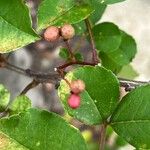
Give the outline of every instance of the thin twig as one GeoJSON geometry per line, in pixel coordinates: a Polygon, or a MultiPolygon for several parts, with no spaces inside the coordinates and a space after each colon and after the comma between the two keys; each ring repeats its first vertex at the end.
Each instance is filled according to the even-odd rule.
{"type": "Polygon", "coordinates": [[[6,63],[4,67],[5,68],[9,70],[13,71],[19,74],[25,75],[26,74],[26,70],[25,70],[21,68],[11,64],[7,62],[6,63]]]}
{"type": "Polygon", "coordinates": [[[106,133],[107,123],[106,125],[105,123],[101,125],[100,138],[100,146],[99,150],[104,150],[105,146],[106,133]]]}
{"type": "Polygon", "coordinates": [[[37,72],[30,69],[26,69],[26,75],[31,78],[32,78],[41,83],[49,83],[47,82],[55,84],[61,79],[60,73],[59,75],[57,72],[45,73],[37,72]]]}
{"type": "Polygon", "coordinates": [[[65,43],[68,51],[69,52],[71,61],[74,61],[72,62],[76,61],[76,60],[73,53],[69,44],[69,41],[68,40],[64,40],[65,43]]]}
{"type": "MultiPolygon", "coordinates": [[[[46,73],[37,72],[30,69],[23,69],[9,63],[4,63],[6,64],[2,67],[7,69],[13,71],[26,76],[31,78],[39,82],[40,83],[49,83],[58,84],[58,83],[62,78],[59,73],[56,72],[46,73]]],[[[126,79],[120,78],[118,78],[119,82],[120,82],[120,86],[125,88],[126,91],[132,91],[130,90],[134,89],[139,86],[147,84],[150,84],[150,81],[139,81],[126,79]]],[[[70,66],[75,65],[89,65],[94,66],[97,64],[85,62],[69,62],[71,63],[64,64],[56,68],[57,69],[64,69],[70,66]]]]}
{"type": "Polygon", "coordinates": [[[5,56],[4,58],[2,54],[0,54],[0,68],[6,67],[5,66],[6,61],[5,56]]]}
{"type": "Polygon", "coordinates": [[[121,78],[117,78],[121,81],[124,81],[129,82],[135,84],[145,84],[150,83],[150,81],[140,81],[128,79],[121,78]]]}
{"type": "Polygon", "coordinates": [[[89,19],[85,19],[85,23],[88,31],[89,32],[90,40],[92,48],[93,62],[95,63],[99,63],[99,61],[97,53],[95,44],[93,35],[92,30],[92,29],[89,19]]]}
{"type": "Polygon", "coordinates": [[[118,78],[119,82],[120,82],[120,86],[125,88],[125,91],[130,91],[134,89],[139,86],[147,84],[150,84],[150,81],[139,81],[126,79],[120,78],[118,78]]]}
{"type": "Polygon", "coordinates": [[[60,75],[57,73],[56,72],[46,73],[37,72],[30,69],[23,69],[14,65],[10,64],[11,63],[6,63],[4,67],[3,68],[10,70],[19,74],[21,74],[25,76],[29,77],[41,83],[45,83],[46,81],[46,83],[51,82],[49,83],[54,83],[54,84],[58,82],[59,79],[60,81],[60,75]]]}
{"type": "Polygon", "coordinates": [[[35,80],[34,80],[26,86],[20,94],[20,95],[24,95],[31,89],[37,86],[38,84],[39,86],[39,82],[38,82],[35,80]]]}
{"type": "Polygon", "coordinates": [[[3,111],[5,112],[0,112],[0,119],[8,115],[9,111],[7,110],[3,111]]]}
{"type": "Polygon", "coordinates": [[[73,62],[70,62],[62,65],[56,68],[59,69],[63,69],[73,65],[88,65],[93,66],[98,65],[96,63],[82,62],[77,61],[73,62]]]}

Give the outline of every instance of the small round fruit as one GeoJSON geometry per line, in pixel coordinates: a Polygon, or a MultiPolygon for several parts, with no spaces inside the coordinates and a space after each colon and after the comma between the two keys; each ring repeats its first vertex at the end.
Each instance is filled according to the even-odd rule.
{"type": "Polygon", "coordinates": [[[80,105],[80,96],[75,94],[71,94],[71,95],[68,100],[68,105],[73,109],[75,109],[79,107],[80,105]]]}
{"type": "Polygon", "coordinates": [[[85,83],[81,80],[75,80],[71,82],[70,87],[72,92],[76,94],[78,94],[84,91],[85,87],[85,83]]]}
{"type": "Polygon", "coordinates": [[[68,24],[64,25],[61,29],[61,34],[63,38],[67,40],[73,38],[74,34],[75,36],[75,31],[72,25],[68,24]]]}
{"type": "Polygon", "coordinates": [[[44,33],[44,39],[50,42],[53,42],[59,39],[60,35],[59,34],[59,28],[54,26],[51,26],[47,28],[44,33]]]}

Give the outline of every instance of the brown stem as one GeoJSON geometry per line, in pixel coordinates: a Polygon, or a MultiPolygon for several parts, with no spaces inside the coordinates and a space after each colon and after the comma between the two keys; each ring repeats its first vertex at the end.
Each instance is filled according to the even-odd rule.
{"type": "Polygon", "coordinates": [[[92,29],[89,19],[85,19],[85,23],[88,31],[89,32],[90,40],[92,48],[92,58],[94,63],[99,63],[99,61],[97,53],[95,44],[93,36],[92,29]]]}
{"type": "Polygon", "coordinates": [[[63,80],[67,83],[69,87],[71,87],[70,82],[65,78],[64,69],[61,69],[57,68],[57,71],[60,75],[63,80]]]}
{"type": "Polygon", "coordinates": [[[4,67],[7,69],[15,72],[23,75],[26,74],[26,71],[23,69],[14,65],[10,64],[11,63],[6,62],[4,67]]]}
{"type": "MultiPolygon", "coordinates": [[[[9,70],[13,71],[26,76],[32,78],[40,83],[50,83],[57,84],[61,79],[62,78],[59,73],[54,72],[48,73],[42,73],[35,71],[34,71],[30,69],[23,69],[14,65],[11,64],[7,62],[3,62],[3,68],[5,68],[9,70]]],[[[126,79],[120,78],[118,78],[119,82],[120,82],[120,86],[125,88],[126,91],[130,91],[135,88],[142,85],[146,84],[150,84],[150,81],[139,81],[126,79]]],[[[57,67],[58,70],[57,71],[62,69],[62,70],[68,67],[69,66],[78,64],[79,65],[88,65],[95,66],[96,64],[97,63],[80,62],[69,62],[69,63],[61,65],[62,66],[57,67]]]]}
{"type": "Polygon", "coordinates": [[[69,41],[68,40],[64,40],[65,43],[68,51],[69,52],[71,61],[74,61],[72,62],[76,61],[76,60],[73,53],[69,44],[69,41]]]}
{"type": "Polygon", "coordinates": [[[0,112],[0,119],[8,115],[9,111],[7,110],[3,111],[5,112],[0,112]]]}
{"type": "Polygon", "coordinates": [[[100,138],[100,145],[99,150],[104,150],[105,146],[106,132],[107,124],[105,123],[101,125],[100,138]]]}
{"type": "Polygon", "coordinates": [[[20,94],[20,95],[24,95],[31,89],[35,87],[40,83],[35,80],[34,80],[26,86],[20,94]]]}
{"type": "Polygon", "coordinates": [[[41,83],[46,83],[44,82],[49,83],[47,82],[51,83],[55,83],[54,84],[58,82],[60,79],[60,75],[57,73],[56,72],[46,73],[37,72],[30,69],[23,69],[14,65],[13,65],[9,63],[5,63],[5,64],[4,68],[10,70],[19,74],[21,74],[28,77],[32,78],[37,81],[41,83]]]}
{"type": "Polygon", "coordinates": [[[6,61],[5,56],[4,58],[2,54],[0,54],[0,68],[6,67],[5,66],[6,61]]]}
{"type": "Polygon", "coordinates": [[[93,66],[97,65],[97,63],[93,63],[85,62],[80,62],[76,61],[74,62],[70,62],[62,65],[56,68],[59,69],[63,69],[73,65],[88,65],[93,66]]]}
{"type": "Polygon", "coordinates": [[[94,66],[97,64],[85,62],[72,61],[72,62],[67,63],[60,66],[56,68],[58,73],[59,73],[63,80],[67,81],[66,82],[69,86],[70,88],[70,83],[66,78],[65,80],[64,73],[64,69],[65,69],[70,66],[79,64],[80,65],[90,65],[94,66]]]}
{"type": "Polygon", "coordinates": [[[120,82],[120,86],[125,88],[125,91],[130,91],[134,89],[139,86],[146,84],[150,84],[150,81],[138,81],[126,79],[120,78],[118,78],[119,82],[120,82]]]}

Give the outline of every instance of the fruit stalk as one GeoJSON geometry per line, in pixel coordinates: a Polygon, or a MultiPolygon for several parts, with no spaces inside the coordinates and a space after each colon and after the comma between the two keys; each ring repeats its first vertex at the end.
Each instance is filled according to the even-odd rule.
{"type": "Polygon", "coordinates": [[[92,29],[89,19],[85,19],[85,23],[88,31],[89,33],[90,40],[92,48],[92,58],[94,63],[98,64],[99,62],[99,61],[97,53],[95,44],[93,36],[92,29]]]}

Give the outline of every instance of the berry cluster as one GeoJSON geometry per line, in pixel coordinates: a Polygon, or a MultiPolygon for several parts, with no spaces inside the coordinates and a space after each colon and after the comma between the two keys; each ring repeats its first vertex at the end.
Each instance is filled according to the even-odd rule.
{"type": "Polygon", "coordinates": [[[57,41],[62,35],[63,39],[68,40],[72,38],[75,34],[75,31],[72,25],[68,24],[66,24],[60,28],[55,26],[51,26],[46,29],[44,33],[44,39],[50,42],[52,42],[57,41]]]}
{"type": "Polygon", "coordinates": [[[83,81],[81,80],[74,80],[76,81],[72,81],[70,85],[71,93],[70,97],[68,99],[68,104],[71,108],[75,109],[79,107],[80,105],[80,103],[81,99],[79,94],[84,91],[85,87],[85,85],[83,81]]]}
{"type": "MultiPolygon", "coordinates": [[[[51,26],[46,29],[44,33],[44,39],[50,42],[53,42],[57,40],[61,37],[63,37],[64,40],[68,40],[72,38],[73,38],[74,34],[75,36],[75,31],[72,25],[68,24],[66,24],[60,28],[55,26],[51,26]]],[[[70,108],[75,109],[79,107],[80,105],[81,99],[79,94],[84,91],[85,87],[85,85],[83,81],[81,80],[74,80],[76,81],[72,81],[70,85],[71,94],[68,99],[68,103],[69,107],[72,107],[70,108]]]]}

